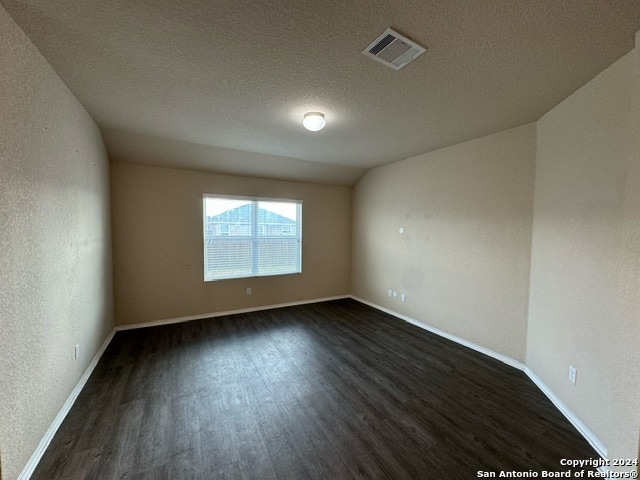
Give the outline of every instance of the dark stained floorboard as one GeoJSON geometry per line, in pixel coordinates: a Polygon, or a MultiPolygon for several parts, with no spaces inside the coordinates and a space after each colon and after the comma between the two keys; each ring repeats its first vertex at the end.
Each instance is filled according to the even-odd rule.
{"type": "Polygon", "coordinates": [[[32,478],[36,479],[344,479],[357,478],[396,479],[477,479],[477,471],[564,471],[559,459],[597,458],[597,454],[523,372],[352,300],[341,300],[121,332],[117,333],[43,457],[32,478]]]}

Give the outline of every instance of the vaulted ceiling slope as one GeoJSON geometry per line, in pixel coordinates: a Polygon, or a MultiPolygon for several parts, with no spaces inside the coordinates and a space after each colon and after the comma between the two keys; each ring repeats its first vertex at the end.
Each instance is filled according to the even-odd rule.
{"type": "Polygon", "coordinates": [[[493,0],[376,0],[356,1],[334,0],[130,0],[0,0],[9,12],[104,131],[111,158],[231,173],[333,183],[353,184],[366,169],[534,121],[632,48],[635,32],[640,29],[640,2],[636,0],[537,0],[533,1],[493,0]],[[426,53],[398,72],[362,55],[361,51],[389,26],[428,48],[426,53]],[[324,111],[328,123],[325,129],[314,134],[301,128],[302,113],[312,110],[324,111]]]}

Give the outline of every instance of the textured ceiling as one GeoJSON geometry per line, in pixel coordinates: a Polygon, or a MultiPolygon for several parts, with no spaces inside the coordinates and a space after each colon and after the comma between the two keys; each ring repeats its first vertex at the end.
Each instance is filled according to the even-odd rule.
{"type": "Polygon", "coordinates": [[[0,1],[102,128],[110,155],[123,160],[241,174],[351,185],[366,169],[536,120],[543,114],[633,48],[634,32],[640,29],[640,0],[443,1],[439,0],[294,1],[214,0],[0,0],[0,1]],[[359,52],[389,26],[430,49],[426,53],[398,72],[369,59],[359,52]],[[300,125],[304,111],[324,111],[328,124],[322,132],[309,133],[300,125]]]}

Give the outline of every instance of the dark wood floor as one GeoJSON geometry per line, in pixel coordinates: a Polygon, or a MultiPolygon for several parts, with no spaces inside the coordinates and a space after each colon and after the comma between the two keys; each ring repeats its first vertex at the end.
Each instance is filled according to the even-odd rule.
{"type": "Polygon", "coordinates": [[[122,332],[115,336],[34,473],[32,479],[201,479],[224,478],[339,479],[362,478],[393,479],[473,479],[479,471],[568,470],[560,465],[560,459],[598,458],[596,453],[522,372],[349,299],[122,332]]]}

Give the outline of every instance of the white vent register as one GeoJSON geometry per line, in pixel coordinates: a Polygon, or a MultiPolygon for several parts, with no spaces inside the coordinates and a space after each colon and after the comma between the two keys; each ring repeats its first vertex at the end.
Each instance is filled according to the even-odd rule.
{"type": "Polygon", "coordinates": [[[426,48],[419,45],[390,28],[389,28],[369,45],[362,53],[369,57],[394,69],[399,70],[426,51],[426,48]]]}

